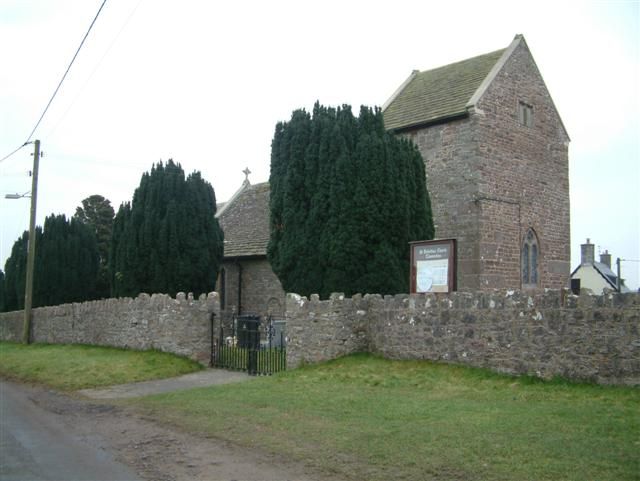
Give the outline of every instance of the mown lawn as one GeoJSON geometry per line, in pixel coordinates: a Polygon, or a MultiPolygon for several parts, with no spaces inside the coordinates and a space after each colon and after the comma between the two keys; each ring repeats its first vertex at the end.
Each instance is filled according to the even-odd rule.
{"type": "Polygon", "coordinates": [[[413,361],[390,361],[363,355],[357,355],[316,366],[310,366],[246,383],[165,394],[136,400],[135,404],[154,416],[197,432],[231,441],[247,447],[264,449],[298,459],[348,478],[362,480],[638,480],[640,476],[640,389],[541,381],[529,378],[513,378],[475,369],[413,361]]]}
{"type": "Polygon", "coordinates": [[[67,391],[177,376],[203,369],[196,362],[170,354],[157,351],[138,351],[96,346],[76,345],[23,344],[0,342],[0,376],[25,382],[41,383],[60,390],[67,391]]]}

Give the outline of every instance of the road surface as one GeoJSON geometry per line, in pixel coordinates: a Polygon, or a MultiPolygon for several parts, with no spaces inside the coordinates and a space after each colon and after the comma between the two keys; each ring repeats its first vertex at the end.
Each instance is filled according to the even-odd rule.
{"type": "Polygon", "coordinates": [[[125,481],[141,479],[127,467],[115,461],[111,453],[101,446],[101,441],[97,436],[90,439],[74,433],[55,413],[40,408],[19,385],[0,380],[0,481],[63,481],[125,481]]]}

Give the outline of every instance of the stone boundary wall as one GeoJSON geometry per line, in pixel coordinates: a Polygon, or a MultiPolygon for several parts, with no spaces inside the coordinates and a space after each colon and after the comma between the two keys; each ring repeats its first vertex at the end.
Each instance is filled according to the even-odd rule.
{"type": "Polygon", "coordinates": [[[595,295],[585,292],[576,297],[566,290],[551,290],[533,294],[509,290],[489,292],[456,292],[449,294],[426,294],[389,296],[367,295],[348,298],[336,293],[324,302],[313,296],[309,299],[292,294],[287,295],[288,368],[296,367],[302,363],[324,361],[355,352],[369,352],[393,359],[423,359],[464,364],[512,374],[527,374],[545,378],[556,376],[609,384],[640,385],[640,293],[595,295]]]}
{"type": "MultiPolygon", "coordinates": [[[[128,298],[111,299],[37,308],[32,310],[32,341],[40,343],[85,344],[121,347],[135,349],[155,349],[180,355],[208,364],[210,357],[211,313],[216,313],[216,321],[221,317],[218,294],[214,292],[196,299],[190,294],[178,293],[175,299],[163,294],[140,294],[136,299],[128,298]]],[[[23,311],[0,313],[0,339],[21,342],[24,316],[23,311]]]]}

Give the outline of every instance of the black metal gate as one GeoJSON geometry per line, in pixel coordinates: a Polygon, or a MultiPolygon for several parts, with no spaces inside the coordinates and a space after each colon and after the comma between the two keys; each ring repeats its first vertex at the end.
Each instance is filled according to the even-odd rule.
{"type": "Polygon", "coordinates": [[[250,375],[267,375],[277,372],[286,370],[286,339],[284,329],[284,321],[268,318],[266,324],[262,325],[259,316],[246,315],[235,317],[229,328],[220,327],[219,336],[212,352],[212,366],[245,371],[250,375]]]}

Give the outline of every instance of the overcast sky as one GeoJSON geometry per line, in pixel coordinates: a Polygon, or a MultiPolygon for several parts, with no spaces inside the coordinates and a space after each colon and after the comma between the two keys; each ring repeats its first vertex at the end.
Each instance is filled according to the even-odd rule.
{"type": "MultiPolygon", "coordinates": [[[[561,2],[413,1],[304,1],[108,0],[65,82],[33,138],[41,139],[44,156],[41,161],[38,201],[38,225],[51,213],[72,215],[82,199],[96,193],[110,199],[116,211],[121,202],[130,200],[143,172],[148,171],[154,162],[174,158],[189,173],[197,169],[213,184],[218,201],[227,200],[242,183],[244,167],[250,168],[252,184],[268,180],[270,145],[276,122],[289,119],[294,108],[311,108],[316,99],[326,105],[382,105],[414,69],[425,70],[509,46],[515,34],[523,33],[570,135],[571,239],[572,269],[579,264],[580,246],[588,236],[599,250],[630,261],[622,262],[623,276],[633,290],[639,287],[640,243],[640,1],[561,2]]],[[[0,159],[27,140],[103,0],[0,0],[0,159]]],[[[4,266],[14,241],[28,228],[29,199],[5,200],[4,194],[29,192],[32,145],[0,163],[0,267],[4,266]]]]}

